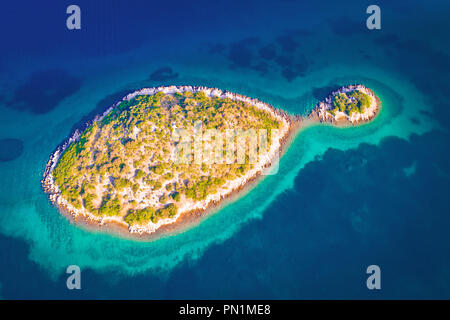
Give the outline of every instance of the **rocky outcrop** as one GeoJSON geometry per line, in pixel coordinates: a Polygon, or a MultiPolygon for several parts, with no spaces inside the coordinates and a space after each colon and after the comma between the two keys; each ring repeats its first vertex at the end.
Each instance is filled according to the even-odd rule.
{"type": "Polygon", "coordinates": [[[372,90],[362,85],[358,84],[359,85],[351,85],[343,87],[333,92],[322,101],[318,103],[316,107],[312,110],[308,116],[308,118],[314,121],[325,122],[337,125],[355,125],[371,121],[376,117],[381,107],[381,103],[379,99],[372,90]],[[353,91],[360,91],[368,95],[371,99],[371,104],[364,113],[353,113],[351,116],[343,112],[339,111],[334,114],[330,112],[333,108],[332,105],[333,97],[337,94],[350,92],[353,91]]]}

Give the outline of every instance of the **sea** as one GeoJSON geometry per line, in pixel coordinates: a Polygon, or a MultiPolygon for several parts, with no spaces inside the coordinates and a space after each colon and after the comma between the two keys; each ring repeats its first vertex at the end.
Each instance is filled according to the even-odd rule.
{"type": "Polygon", "coordinates": [[[18,0],[1,3],[0,36],[0,298],[5,299],[450,299],[450,142],[450,78],[450,1],[375,1],[380,10],[380,29],[368,29],[366,22],[371,14],[365,11],[373,1],[213,0],[182,1],[86,0],[37,2],[18,0]],[[382,100],[382,108],[376,120],[358,127],[338,128],[327,125],[312,126],[300,131],[281,158],[277,174],[265,176],[254,188],[181,233],[146,242],[123,238],[100,231],[90,231],[69,222],[49,201],[40,184],[50,154],[74,129],[136,89],[155,86],[188,85],[215,87],[259,99],[292,114],[304,115],[336,88],[359,82],[372,89],[382,100]],[[81,289],[67,289],[67,267],[76,264],[81,269],[81,289]],[[80,9],[81,29],[68,30],[66,8],[75,3],[80,9]],[[379,266],[380,288],[368,289],[368,266],[379,266]]]}

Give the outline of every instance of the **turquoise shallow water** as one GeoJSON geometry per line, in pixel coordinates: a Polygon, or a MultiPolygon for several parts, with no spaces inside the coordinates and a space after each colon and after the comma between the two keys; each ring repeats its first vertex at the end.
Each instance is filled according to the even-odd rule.
{"type": "Polygon", "coordinates": [[[92,56],[83,61],[62,55],[57,59],[35,56],[31,59],[13,59],[11,63],[18,67],[13,75],[2,79],[3,93],[0,138],[15,138],[23,141],[23,152],[16,160],[0,163],[0,243],[4,254],[0,266],[2,270],[13,268],[12,274],[0,278],[2,297],[121,298],[335,298],[450,297],[447,267],[450,260],[445,251],[450,241],[440,227],[448,225],[450,220],[444,214],[448,208],[444,201],[450,175],[444,154],[448,153],[448,132],[441,116],[448,115],[448,104],[442,104],[446,85],[435,85],[440,78],[438,71],[448,69],[448,57],[434,42],[414,33],[403,35],[391,27],[377,35],[348,31],[354,27],[334,27],[330,15],[318,15],[313,29],[306,21],[298,27],[309,32],[292,32],[284,43],[276,38],[286,34],[283,27],[259,36],[257,41],[247,39],[254,35],[251,30],[228,30],[215,44],[208,33],[179,53],[175,44],[168,45],[166,51],[145,46],[102,58],[92,56]],[[126,92],[143,87],[172,84],[217,87],[260,99],[295,114],[306,114],[330,87],[360,82],[373,89],[382,101],[383,107],[379,116],[371,123],[355,128],[340,129],[329,126],[315,126],[302,131],[292,143],[281,160],[278,173],[263,180],[247,194],[183,233],[150,242],[133,241],[102,233],[89,232],[71,224],[53,208],[40,188],[40,180],[48,157],[57,145],[69,135],[74,125],[94,110],[104,108],[126,92]],[[59,83],[47,89],[65,93],[53,109],[41,113],[29,108],[31,100],[23,100],[24,109],[9,105],[7,101],[17,99],[13,93],[29,76],[36,64],[42,70],[64,69],[64,74],[52,72],[32,84],[39,89],[38,83],[59,76],[59,83]],[[386,272],[386,288],[379,294],[369,293],[365,287],[365,266],[378,262],[386,272]],[[65,268],[74,263],[83,269],[84,289],[76,293],[65,290],[65,268]],[[266,68],[259,66],[260,58],[255,52],[268,45],[277,45],[279,59],[265,61],[266,68]],[[178,76],[171,79],[150,80],[148,75],[162,66],[170,66],[178,76]],[[292,79],[287,76],[286,69],[297,75],[292,79]],[[409,271],[401,272],[403,264],[410,266],[409,271]],[[424,79],[431,74],[436,78],[431,82],[424,79]],[[299,44],[292,49],[289,45],[293,41],[299,44]],[[430,264],[422,264],[425,256],[430,264]]]}
{"type": "MultiPolygon", "coordinates": [[[[71,225],[57,214],[40,189],[39,183],[46,160],[54,147],[68,135],[69,127],[64,127],[64,123],[76,122],[77,113],[83,113],[80,106],[72,109],[81,101],[89,101],[89,96],[97,90],[73,96],[65,102],[75,114],[64,111],[62,124],[58,122],[58,115],[53,115],[57,120],[53,122],[47,121],[45,131],[41,130],[42,123],[33,122],[19,135],[26,143],[22,162],[9,171],[10,177],[6,176],[7,180],[14,181],[9,193],[2,193],[2,205],[7,206],[14,204],[14,217],[3,216],[2,229],[9,234],[22,236],[33,243],[31,257],[44,265],[55,276],[69,264],[75,264],[101,271],[110,268],[126,273],[141,273],[151,270],[167,272],[185,258],[197,259],[205,249],[211,245],[229,238],[245,224],[254,219],[261,219],[265,208],[281,193],[292,186],[295,177],[300,169],[308,162],[321,155],[330,147],[345,150],[356,147],[363,142],[377,144],[385,136],[396,136],[405,138],[412,133],[419,133],[432,128],[432,123],[424,123],[419,126],[413,126],[403,119],[413,115],[420,116],[417,111],[427,107],[419,104],[410,105],[408,112],[402,104],[401,95],[395,92],[386,85],[367,79],[363,80],[379,95],[383,102],[383,109],[379,117],[372,123],[359,128],[339,129],[327,126],[313,127],[302,132],[292,144],[281,161],[279,174],[268,177],[246,196],[223,209],[196,227],[182,234],[150,243],[144,243],[120,239],[107,235],[87,232],[71,225]],[[42,252],[52,252],[49,261],[42,252]],[[27,195],[24,200],[21,195],[27,189],[27,195]],[[271,190],[269,197],[265,190],[271,190]],[[412,111],[415,106],[418,110],[412,111]]],[[[353,83],[357,77],[349,77],[336,80],[342,83],[348,82],[353,83]]],[[[86,102],[84,112],[89,111],[89,102],[86,102]]],[[[299,105],[297,108],[301,110],[310,106],[299,105]]]]}

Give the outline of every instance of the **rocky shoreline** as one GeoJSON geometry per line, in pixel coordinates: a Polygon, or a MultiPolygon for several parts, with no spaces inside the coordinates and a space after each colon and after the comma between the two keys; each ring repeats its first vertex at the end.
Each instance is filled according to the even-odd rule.
{"type": "MultiPolygon", "coordinates": [[[[182,232],[198,224],[206,217],[218,211],[225,205],[238,199],[243,196],[258,184],[265,177],[259,172],[231,192],[221,196],[218,200],[212,201],[204,208],[184,212],[180,214],[174,222],[164,224],[152,232],[130,232],[129,226],[123,222],[113,221],[104,221],[100,223],[98,221],[94,221],[88,217],[80,215],[75,218],[72,214],[63,208],[59,208],[68,219],[78,224],[85,226],[87,230],[98,231],[113,232],[120,237],[134,240],[145,241],[152,241],[160,238],[164,236],[168,236],[182,232]]],[[[305,121],[304,117],[297,116],[293,116],[294,120],[292,121],[287,135],[283,138],[279,152],[280,158],[288,148],[290,143],[300,131],[305,121]]],[[[273,163],[268,163],[265,168],[270,167],[273,163]]]]}
{"type": "Polygon", "coordinates": [[[72,221],[85,226],[89,229],[113,231],[117,234],[127,237],[139,239],[153,239],[163,235],[181,231],[197,222],[203,217],[215,211],[222,206],[224,202],[238,197],[253,187],[261,179],[263,171],[272,165],[279,158],[302,127],[308,124],[329,123],[337,126],[356,125],[373,120],[377,115],[381,107],[381,102],[372,90],[361,85],[350,85],[333,92],[325,99],[317,104],[307,116],[291,115],[281,109],[277,109],[266,103],[238,94],[214,88],[187,86],[177,86],[146,88],[132,92],[115,104],[78,128],[53,152],[48,161],[41,181],[44,192],[48,194],[49,200],[66,216],[72,221]],[[199,201],[196,207],[191,210],[177,213],[176,217],[161,219],[156,224],[151,222],[145,226],[130,226],[124,222],[122,217],[100,217],[88,212],[84,209],[80,210],[73,207],[61,196],[59,188],[54,182],[52,172],[64,151],[72,142],[77,141],[84,130],[95,122],[101,120],[123,101],[130,100],[139,95],[152,95],[158,92],[169,94],[186,91],[197,92],[201,91],[210,96],[217,96],[246,102],[269,112],[285,124],[280,132],[277,143],[272,144],[265,162],[257,164],[256,169],[252,169],[229,190],[211,195],[205,200],[199,201]],[[331,100],[334,95],[341,92],[347,92],[353,90],[360,90],[372,97],[372,102],[366,113],[359,117],[335,117],[326,111],[331,109],[331,100]]]}
{"type": "Polygon", "coordinates": [[[344,126],[359,125],[373,120],[378,114],[381,108],[381,102],[372,90],[362,85],[349,85],[332,92],[322,101],[318,103],[308,116],[309,119],[323,123],[328,123],[339,126],[344,126]],[[332,99],[336,94],[349,92],[355,90],[361,91],[369,96],[372,100],[371,104],[364,114],[358,114],[351,117],[340,111],[335,115],[333,115],[329,112],[332,108],[332,99]]]}
{"type": "Polygon", "coordinates": [[[172,225],[182,216],[197,216],[201,213],[208,212],[211,207],[215,207],[224,199],[244,188],[247,183],[256,179],[262,172],[266,168],[271,165],[273,158],[280,149],[286,138],[295,126],[295,122],[300,120],[301,118],[297,116],[292,116],[280,109],[276,109],[268,104],[252,98],[215,88],[184,86],[170,86],[168,87],[146,88],[138,90],[129,94],[101,114],[96,116],[93,120],[87,122],[77,129],[53,152],[48,161],[45,169],[43,178],[41,182],[44,192],[48,194],[50,201],[65,215],[75,222],[91,226],[93,225],[99,228],[103,228],[109,225],[119,226],[122,228],[126,228],[129,233],[141,236],[145,234],[152,234],[165,225],[172,225]],[[234,100],[244,101],[269,112],[284,124],[276,143],[273,144],[268,156],[270,160],[261,164],[255,169],[244,177],[230,190],[226,192],[213,195],[204,201],[204,203],[199,202],[197,208],[187,211],[178,213],[175,217],[171,218],[162,219],[156,223],[150,223],[145,226],[130,226],[123,221],[122,217],[100,217],[88,212],[83,207],[81,210],[75,208],[66,201],[61,195],[59,187],[55,185],[52,173],[60,157],[68,146],[73,142],[78,140],[82,132],[96,121],[100,121],[124,100],[130,100],[139,95],[152,95],[158,92],[162,92],[166,94],[181,93],[186,91],[197,92],[201,91],[210,96],[217,96],[234,100]]]}

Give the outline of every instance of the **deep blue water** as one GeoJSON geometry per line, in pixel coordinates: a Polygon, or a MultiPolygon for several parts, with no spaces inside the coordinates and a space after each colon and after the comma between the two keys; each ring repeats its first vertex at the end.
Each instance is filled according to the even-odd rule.
{"type": "Polygon", "coordinates": [[[26,298],[103,298],[196,299],[265,298],[269,299],[392,298],[450,298],[450,222],[449,105],[450,40],[448,36],[450,5],[444,1],[377,2],[382,11],[382,30],[368,31],[365,27],[365,9],[371,1],[204,1],[186,2],[126,1],[79,1],[82,12],[82,30],[69,32],[65,27],[65,9],[72,1],[45,6],[31,1],[17,1],[2,5],[0,56],[0,180],[0,296],[5,299],[26,298]],[[267,101],[294,113],[303,113],[334,88],[353,82],[364,82],[376,90],[385,105],[385,115],[374,124],[352,132],[315,128],[300,134],[280,165],[280,171],[242,199],[183,234],[145,245],[98,234],[94,235],[70,225],[49,203],[40,189],[39,181],[48,156],[70,131],[129,92],[140,87],[171,84],[209,85],[239,92],[267,101]],[[82,290],[67,291],[65,268],[69,263],[82,266],[82,290]],[[382,289],[371,291],[366,288],[366,267],[372,264],[380,265],[382,272],[382,289]]]}

